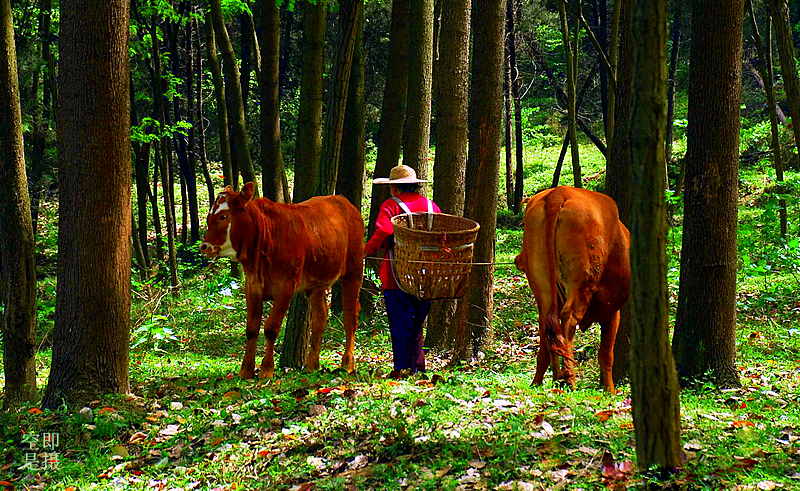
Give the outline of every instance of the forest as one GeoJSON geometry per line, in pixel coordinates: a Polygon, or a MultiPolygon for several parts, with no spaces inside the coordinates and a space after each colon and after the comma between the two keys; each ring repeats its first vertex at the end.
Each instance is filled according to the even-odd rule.
{"type": "MultiPolygon", "coordinates": [[[[7,489],[293,489],[795,489],[800,481],[800,1],[779,0],[0,0],[0,391],[0,487],[7,489]],[[397,288],[402,242],[397,218],[411,196],[455,219],[477,224],[460,293],[431,301],[397,288]],[[577,226],[601,214],[619,234],[577,226]],[[407,351],[425,362],[397,365],[407,351]],[[400,331],[407,319],[417,331],[400,331]]],[[[457,257],[441,238],[441,257],[457,257]]]]}

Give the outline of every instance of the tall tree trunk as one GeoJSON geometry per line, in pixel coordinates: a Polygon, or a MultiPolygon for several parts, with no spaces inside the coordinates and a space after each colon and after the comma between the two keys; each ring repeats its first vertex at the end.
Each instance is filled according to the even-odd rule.
{"type": "Polygon", "coordinates": [[[325,28],[327,11],[325,5],[320,3],[316,5],[305,5],[303,15],[304,28],[303,41],[303,62],[300,101],[296,147],[294,192],[293,202],[303,201],[313,196],[316,189],[319,172],[321,149],[324,53],[325,28]]]}
{"type": "Polygon", "coordinates": [[[31,206],[33,234],[35,238],[37,231],[40,197],[43,191],[42,179],[45,173],[45,161],[46,139],[50,127],[49,122],[50,106],[47,102],[48,96],[47,68],[52,63],[50,26],[52,11],[52,0],[39,0],[39,16],[38,37],[41,43],[38,63],[42,63],[41,67],[37,64],[33,74],[33,80],[31,86],[30,99],[34,105],[32,126],[30,159],[31,175],[30,189],[31,193],[31,206]],[[44,80],[41,102],[39,98],[40,78],[44,80]]]}
{"type": "Polygon", "coordinates": [[[666,244],[665,159],[666,105],[666,0],[654,0],[646,2],[635,2],[632,26],[633,38],[638,41],[633,47],[633,98],[631,122],[625,129],[632,144],[630,148],[633,178],[637,185],[632,188],[631,234],[634,239],[631,250],[632,284],[631,308],[633,321],[631,329],[631,390],[638,467],[643,471],[653,469],[670,472],[681,466],[679,391],[672,353],[669,349],[666,244]]]}
{"type": "MultiPolygon", "coordinates": [[[[501,117],[504,23],[505,17],[505,0],[486,0],[475,4],[472,14],[471,26],[474,46],[481,46],[480,53],[473,57],[471,72],[471,93],[469,113],[469,146],[466,177],[465,215],[477,221],[481,227],[474,248],[473,261],[479,263],[494,263],[494,249],[496,237],[496,216],[501,117]]],[[[493,312],[493,266],[479,266],[473,268],[466,297],[459,303],[459,335],[455,358],[467,357],[467,344],[471,343],[472,353],[476,354],[490,337],[493,312]]]]}
{"type": "Polygon", "coordinates": [[[222,54],[226,86],[225,91],[229,122],[232,130],[230,143],[232,158],[235,162],[235,166],[245,182],[256,181],[255,175],[250,153],[250,140],[246,124],[245,112],[241,88],[240,73],[236,61],[234,49],[229,37],[221,8],[220,0],[211,0],[211,17],[216,38],[222,54]]]}
{"type": "Polygon", "coordinates": [[[789,17],[788,0],[769,0],[771,14],[776,31],[778,50],[787,101],[793,122],[792,127],[794,134],[796,147],[800,156],[800,82],[797,75],[794,52],[794,45],[789,17]]]}
{"type": "MultiPolygon", "coordinates": [[[[773,155],[773,163],[776,174],[776,180],[780,183],[784,181],[784,166],[779,133],[777,107],[774,88],[774,79],[772,45],[772,19],[768,17],[766,46],[763,43],[759,31],[753,7],[752,0],[748,0],[747,5],[754,38],[761,62],[758,68],[764,81],[763,86],[766,96],[771,129],[771,148],[773,155]]],[[[779,199],[779,225],[781,236],[785,238],[788,230],[787,204],[785,199],[779,199]]]]}
{"type": "MultiPolygon", "coordinates": [[[[518,23],[517,15],[521,15],[522,10],[518,0],[514,1],[518,4],[515,6],[516,14],[512,8],[512,31],[507,34],[508,38],[509,48],[511,84],[510,86],[514,109],[514,139],[516,142],[515,152],[516,162],[514,192],[512,210],[516,213],[520,212],[524,191],[524,143],[522,129],[521,88],[521,79],[517,64],[516,47],[516,26],[518,23]]],[[[506,0],[510,3],[513,0],[506,0]]],[[[576,111],[579,106],[577,104],[576,111]]]]}
{"type": "MultiPolygon", "coordinates": [[[[632,0],[616,0],[615,8],[620,10],[617,24],[618,36],[615,60],[612,65],[616,65],[616,93],[610,94],[609,101],[609,130],[611,137],[606,169],[606,193],[616,201],[621,220],[625,225],[630,226],[631,192],[633,187],[631,154],[628,150],[631,146],[631,127],[633,88],[633,47],[636,43],[632,30],[632,0]]],[[[614,348],[613,380],[617,385],[628,377],[630,368],[631,322],[630,302],[623,306],[621,313],[621,320],[614,348]]]]}
{"type": "Polygon", "coordinates": [[[0,189],[4,190],[4,199],[0,200],[0,234],[3,238],[3,247],[0,251],[0,280],[4,286],[0,290],[0,304],[4,309],[0,319],[0,331],[3,335],[3,359],[5,382],[5,395],[4,406],[8,408],[26,401],[32,401],[36,395],[36,374],[35,370],[36,282],[33,232],[25,166],[21,108],[13,24],[10,0],[0,0],[0,189]]]}
{"type": "MultiPolygon", "coordinates": [[[[315,5],[304,5],[303,66],[296,150],[294,196],[292,201],[297,202],[303,201],[313,196],[317,188],[320,172],[322,103],[323,93],[324,43],[327,11],[324,3],[320,2],[315,5]]],[[[294,297],[287,316],[283,351],[280,361],[281,367],[303,368],[310,348],[311,313],[308,307],[308,300],[306,294],[299,294],[294,297]]]]}
{"type": "MultiPolygon", "coordinates": [[[[573,181],[575,187],[582,187],[582,181],[579,157],[579,149],[577,141],[576,91],[577,47],[570,39],[569,34],[569,27],[567,18],[566,5],[567,0],[558,0],[559,6],[559,15],[561,24],[562,40],[564,52],[566,69],[566,88],[567,100],[568,132],[570,140],[571,154],[573,173],[573,181]]],[[[577,3],[580,0],[572,0],[577,3]]]]}
{"type": "Polygon", "coordinates": [[[716,382],[723,386],[739,386],[738,373],[735,365],[736,281],[737,258],[736,249],[738,172],[741,83],[743,0],[694,0],[692,6],[692,36],[686,164],[686,187],[684,197],[684,218],[679,295],[673,350],[681,380],[688,381],[711,371],[716,382]]]}
{"type": "Polygon", "coordinates": [[[184,62],[185,98],[186,118],[191,125],[188,129],[186,137],[178,134],[179,148],[183,151],[182,145],[186,145],[185,160],[181,160],[181,169],[186,185],[188,205],[190,233],[189,240],[194,243],[200,240],[200,225],[196,170],[197,166],[197,154],[195,150],[196,129],[200,118],[194,113],[195,79],[194,61],[193,22],[187,22],[184,32],[185,53],[183,58],[184,62]]]}
{"type": "MultiPolygon", "coordinates": [[[[437,148],[434,164],[433,198],[445,213],[460,215],[464,213],[465,189],[465,176],[468,142],[468,117],[470,54],[469,46],[470,34],[471,0],[442,0],[442,23],[439,40],[438,94],[437,109],[437,148]]],[[[446,348],[454,346],[456,338],[456,301],[435,302],[429,315],[426,345],[431,347],[446,348]]]]}
{"type": "Polygon", "coordinates": [[[363,34],[364,24],[364,10],[363,5],[359,10],[357,19],[355,43],[352,64],[342,140],[341,161],[341,168],[337,178],[336,193],[345,196],[357,209],[361,210],[363,198],[365,169],[365,152],[364,139],[365,119],[364,100],[365,78],[365,65],[366,57],[363,34]]]}
{"type": "MultiPolygon", "coordinates": [[[[606,141],[609,149],[612,147],[617,105],[616,98],[618,91],[619,75],[619,48],[622,41],[621,38],[620,25],[625,22],[622,18],[622,12],[630,7],[630,0],[613,0],[614,4],[612,13],[608,55],[610,66],[608,94],[608,107],[606,117],[606,141]],[[627,5],[624,9],[623,10],[623,5],[627,5]]],[[[611,158],[612,154],[611,149],[607,155],[607,161],[611,158]]],[[[614,377],[616,381],[616,375],[614,377]]]]}
{"type": "Polygon", "coordinates": [[[148,198],[150,203],[153,225],[155,236],[155,257],[160,260],[164,260],[163,240],[161,222],[158,204],[158,192],[160,169],[160,144],[153,146],[154,162],[152,192],[148,191],[148,198]]]}
{"type": "Polygon", "coordinates": [[[280,81],[280,39],[281,35],[280,16],[280,8],[273,2],[264,2],[261,6],[261,75],[260,83],[261,95],[261,150],[263,195],[271,200],[280,202],[284,201],[283,179],[284,171],[284,165],[281,144],[279,87],[280,81]]]}
{"type": "Polygon", "coordinates": [[[334,193],[336,185],[341,156],[341,146],[352,64],[353,53],[357,34],[358,18],[363,7],[363,0],[341,0],[340,5],[338,45],[333,71],[333,76],[330,81],[326,111],[325,136],[323,142],[322,158],[320,164],[320,174],[315,195],[328,195],[334,193]]]}
{"type": "MultiPolygon", "coordinates": [[[[196,41],[194,53],[195,61],[196,78],[197,82],[195,85],[196,90],[195,99],[195,115],[197,123],[197,129],[196,133],[198,157],[200,161],[202,174],[207,188],[209,207],[213,205],[215,195],[215,191],[208,164],[205,132],[206,128],[204,112],[203,80],[204,78],[203,59],[201,47],[202,43],[201,39],[199,22],[197,18],[190,20],[194,27],[193,32],[196,33],[196,41]]],[[[193,7],[193,14],[197,12],[193,7]]]]}
{"type": "Polygon", "coordinates": [[[175,240],[176,232],[173,190],[173,181],[170,174],[171,162],[171,150],[169,144],[169,138],[163,134],[163,127],[168,125],[166,102],[165,97],[166,89],[161,70],[161,57],[157,33],[158,28],[154,18],[152,25],[153,29],[151,33],[153,62],[153,96],[155,117],[162,125],[159,143],[159,155],[158,162],[161,180],[167,242],[167,262],[170,278],[170,284],[173,288],[178,286],[175,240]]]}
{"type": "Polygon", "coordinates": [[[511,76],[510,49],[510,35],[514,32],[513,27],[513,0],[507,1],[506,18],[506,25],[504,61],[503,95],[504,103],[503,122],[505,141],[505,173],[506,195],[506,205],[508,210],[513,210],[514,192],[514,181],[512,156],[513,152],[513,141],[511,121],[511,97],[510,90],[512,74],[511,76]]]}
{"type": "MultiPolygon", "coordinates": [[[[142,259],[141,263],[144,270],[150,270],[150,261],[147,238],[147,213],[149,188],[148,175],[150,150],[151,142],[133,142],[134,173],[136,188],[138,227],[134,227],[134,244],[138,243],[141,250],[142,259]]],[[[135,90],[132,76],[129,83],[131,126],[138,126],[140,122],[134,98],[135,90]]]]}
{"type": "Polygon", "coordinates": [[[130,326],[131,220],[130,192],[131,188],[128,27],[130,2],[126,0],[61,0],[59,142],[61,151],[60,186],[59,259],[56,315],[50,376],[43,402],[44,407],[55,408],[64,402],[71,403],[92,400],[105,393],[129,393],[128,358],[130,326]],[[86,70],[86,62],[93,59],[92,70],[86,70]]]}
{"type": "Polygon", "coordinates": [[[673,124],[675,99],[676,75],[681,43],[682,20],[683,10],[680,6],[676,6],[673,10],[673,17],[671,31],[671,50],[667,83],[667,105],[666,138],[666,156],[665,160],[668,164],[672,158],[673,134],[673,124]]]}
{"type": "Polygon", "coordinates": [[[252,69],[252,47],[256,41],[253,37],[253,31],[250,24],[251,20],[249,13],[244,12],[239,15],[239,30],[241,58],[241,66],[240,81],[243,107],[246,116],[249,97],[250,80],[252,69]]]}
{"type": "MultiPolygon", "coordinates": [[[[386,78],[381,109],[379,138],[374,177],[388,177],[390,170],[400,161],[402,138],[406,113],[408,84],[409,20],[409,11],[408,0],[392,0],[390,36],[390,50],[388,64],[389,73],[386,78]]],[[[368,235],[373,234],[375,222],[380,206],[389,196],[388,186],[372,185],[370,216],[368,227],[368,235]]]]}
{"type": "Polygon", "coordinates": [[[415,103],[407,105],[406,120],[415,123],[406,126],[405,130],[408,134],[408,141],[403,153],[403,164],[414,168],[419,178],[424,180],[428,175],[428,159],[430,136],[433,54],[433,0],[409,0],[410,8],[410,18],[409,35],[413,42],[409,43],[408,80],[408,100],[415,103]]]}
{"type": "Polygon", "coordinates": [[[207,31],[207,46],[210,70],[212,74],[212,79],[214,87],[217,112],[217,122],[220,147],[220,154],[223,166],[224,185],[233,185],[236,180],[233,174],[233,167],[231,151],[231,142],[229,130],[227,105],[225,100],[227,100],[224,81],[222,75],[220,62],[217,54],[216,37],[213,26],[213,22],[209,13],[206,21],[207,31]]]}

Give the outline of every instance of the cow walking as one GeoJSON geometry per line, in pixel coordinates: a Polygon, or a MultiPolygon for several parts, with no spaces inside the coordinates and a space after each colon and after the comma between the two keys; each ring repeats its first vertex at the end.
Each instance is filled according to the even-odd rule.
{"type": "Polygon", "coordinates": [[[318,369],[322,333],[328,318],[327,291],[336,281],[341,280],[346,342],[341,366],[350,373],[354,370],[354,339],[359,310],[359,293],[363,276],[363,248],[364,226],[360,213],[346,198],[339,196],[315,197],[297,204],[279,204],[264,198],[253,199],[254,185],[248,181],[239,194],[229,186],[218,196],[207,218],[208,231],[199,250],[211,257],[230,257],[242,264],[246,277],[247,324],[245,353],[240,372],[241,378],[254,378],[256,343],[262,318],[264,300],[273,299],[272,309],[264,324],[265,352],[259,371],[259,378],[271,378],[274,373],[274,345],[293,294],[307,291],[312,315],[311,347],[306,364],[308,370],[318,369]]]}
{"type": "Polygon", "coordinates": [[[518,268],[525,273],[535,296],[539,317],[540,346],[533,383],[541,384],[548,365],[552,366],[554,378],[575,387],[573,344],[576,327],[587,328],[596,321],[601,324],[601,345],[598,353],[601,384],[608,392],[615,392],[612,376],[614,344],[620,320],[620,309],[628,298],[631,276],[629,258],[630,234],[626,227],[620,222],[616,203],[607,195],[582,189],[562,186],[539,193],[528,200],[524,217],[523,247],[515,262],[518,268]],[[563,358],[563,368],[559,368],[559,356],[563,358]]]}

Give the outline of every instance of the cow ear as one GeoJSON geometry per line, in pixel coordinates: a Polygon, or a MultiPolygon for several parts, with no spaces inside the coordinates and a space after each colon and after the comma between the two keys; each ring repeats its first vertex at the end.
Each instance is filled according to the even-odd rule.
{"type": "Polygon", "coordinates": [[[241,192],[241,196],[245,202],[251,200],[254,194],[254,184],[252,181],[246,183],[243,187],[241,192]]]}

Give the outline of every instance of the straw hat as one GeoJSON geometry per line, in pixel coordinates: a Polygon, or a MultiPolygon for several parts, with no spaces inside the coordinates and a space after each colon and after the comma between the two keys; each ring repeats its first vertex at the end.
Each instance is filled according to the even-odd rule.
{"type": "Polygon", "coordinates": [[[422,183],[429,182],[426,180],[418,179],[414,169],[405,165],[397,165],[391,169],[389,178],[377,178],[373,180],[373,184],[399,184],[422,183]]]}

